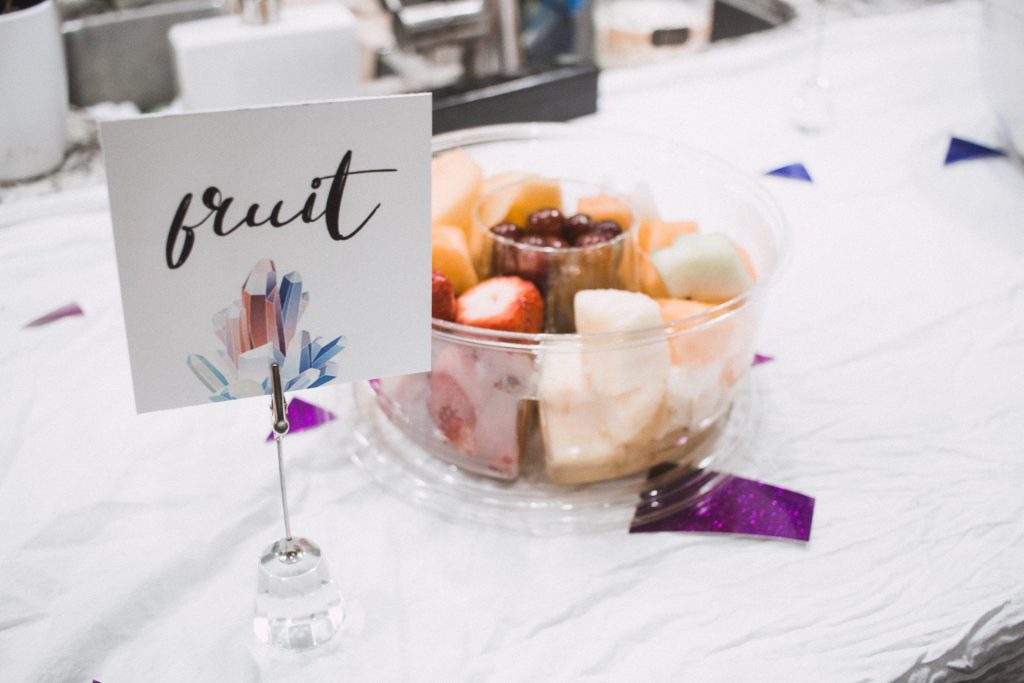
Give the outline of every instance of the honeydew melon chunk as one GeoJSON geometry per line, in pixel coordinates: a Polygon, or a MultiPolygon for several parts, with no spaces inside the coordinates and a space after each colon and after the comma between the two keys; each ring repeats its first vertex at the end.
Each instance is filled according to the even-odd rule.
{"type": "Polygon", "coordinates": [[[719,233],[680,234],[670,246],[654,252],[651,256],[651,261],[665,286],[670,297],[694,299],[710,303],[724,302],[745,292],[753,283],[735,246],[729,238],[719,233]]]}
{"type": "Polygon", "coordinates": [[[615,221],[624,230],[628,230],[633,223],[633,213],[631,209],[623,200],[610,194],[604,193],[582,197],[577,201],[577,213],[589,215],[595,222],[606,221],[615,221]]]}
{"type": "Polygon", "coordinates": [[[431,170],[431,226],[443,225],[456,226],[463,230],[469,244],[472,226],[472,211],[483,189],[483,174],[478,164],[464,150],[454,149],[440,154],[432,159],[431,170]]]}
{"type": "Polygon", "coordinates": [[[470,256],[465,234],[460,228],[455,226],[440,225],[432,228],[432,269],[442,273],[450,280],[456,295],[461,293],[477,284],[478,278],[470,256]]]}

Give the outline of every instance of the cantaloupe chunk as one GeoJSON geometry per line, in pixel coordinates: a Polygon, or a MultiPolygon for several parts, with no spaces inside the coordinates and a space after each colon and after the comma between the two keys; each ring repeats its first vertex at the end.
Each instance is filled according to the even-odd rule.
{"type": "Polygon", "coordinates": [[[606,193],[579,198],[576,212],[589,215],[596,222],[608,220],[617,222],[624,230],[628,230],[633,222],[633,213],[629,206],[621,199],[606,193]]]}
{"type": "Polygon", "coordinates": [[[637,229],[637,244],[642,251],[649,253],[655,250],[667,247],[681,234],[698,232],[699,226],[695,221],[677,221],[669,222],[656,220],[642,223],[637,229]]]}
{"type": "Polygon", "coordinates": [[[470,256],[465,234],[460,227],[454,226],[439,225],[432,228],[432,269],[442,273],[450,280],[457,295],[477,284],[478,278],[470,256]]]}
{"type": "Polygon", "coordinates": [[[433,158],[431,168],[431,226],[445,225],[460,227],[469,242],[472,226],[472,211],[483,189],[483,176],[480,167],[465,151],[457,149],[440,154],[433,158]]]}
{"type": "MultiPolygon", "coordinates": [[[[666,298],[657,299],[663,321],[667,324],[699,315],[704,313],[712,307],[710,304],[693,300],[666,298]]],[[[694,324],[700,324],[704,320],[700,320],[694,324]]]]}
{"type": "Polygon", "coordinates": [[[748,252],[733,241],[733,244],[743,264],[745,270],[752,281],[757,282],[757,274],[751,258],[748,252]]]}
{"type": "Polygon", "coordinates": [[[639,251],[636,255],[636,262],[639,273],[639,281],[640,291],[656,299],[667,298],[669,295],[665,286],[660,276],[649,259],[647,254],[639,251]]]}
{"type": "Polygon", "coordinates": [[[562,208],[561,188],[557,181],[544,179],[532,174],[511,172],[494,176],[486,181],[484,191],[479,208],[480,229],[485,230],[498,223],[508,221],[520,226],[525,226],[529,214],[537,210],[547,208],[562,208]]]}
{"type": "Polygon", "coordinates": [[[669,343],[672,362],[675,365],[688,365],[709,363],[723,359],[727,354],[734,353],[736,342],[742,341],[732,337],[739,332],[736,314],[728,319],[718,318],[731,310],[726,309],[709,318],[705,314],[714,306],[701,301],[668,298],[670,299],[657,299],[663,320],[667,324],[671,324],[669,343]],[[693,320],[677,322],[694,316],[702,316],[693,320]]]}

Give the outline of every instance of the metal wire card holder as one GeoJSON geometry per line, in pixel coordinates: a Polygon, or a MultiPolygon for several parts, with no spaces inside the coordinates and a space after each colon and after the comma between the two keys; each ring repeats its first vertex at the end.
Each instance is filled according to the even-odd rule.
{"type": "Polygon", "coordinates": [[[282,441],[289,428],[279,366],[275,363],[271,364],[273,429],[277,453],[285,537],[274,542],[263,551],[259,560],[257,593],[253,626],[257,640],[286,650],[301,650],[313,648],[329,640],[339,628],[345,616],[341,592],[331,578],[329,569],[318,546],[306,538],[292,538],[283,461],[282,441]]]}

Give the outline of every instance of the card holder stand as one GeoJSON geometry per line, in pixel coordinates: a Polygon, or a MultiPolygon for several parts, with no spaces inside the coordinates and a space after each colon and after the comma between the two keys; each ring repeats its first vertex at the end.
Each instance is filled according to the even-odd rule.
{"type": "Polygon", "coordinates": [[[253,627],[256,638],[263,643],[286,650],[307,650],[318,646],[329,640],[341,626],[345,614],[342,596],[317,545],[306,538],[292,538],[283,463],[282,440],[289,428],[279,366],[274,362],[271,366],[273,429],[277,452],[285,536],[268,546],[259,557],[257,589],[253,627]]]}

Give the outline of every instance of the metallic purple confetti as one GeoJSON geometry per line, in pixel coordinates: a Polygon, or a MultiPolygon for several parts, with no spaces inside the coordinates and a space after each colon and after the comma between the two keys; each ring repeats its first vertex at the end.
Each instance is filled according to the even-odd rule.
{"type": "MultiPolygon", "coordinates": [[[[652,522],[640,523],[636,520],[651,514],[655,509],[650,502],[639,504],[630,533],[666,531],[738,534],[787,539],[807,542],[810,537],[815,500],[811,497],[768,484],[726,474],[724,479],[695,503],[652,522]]],[[[669,484],[669,488],[680,487],[691,490],[694,485],[712,480],[718,474],[706,472],[669,484]]],[[[659,492],[658,501],[664,504],[666,497],[671,499],[672,490],[659,492]]]]}
{"type": "Polygon", "coordinates": [[[26,328],[43,326],[56,321],[65,317],[85,315],[77,303],[71,303],[52,311],[32,321],[25,325],[26,328]]]}
{"type": "MultiPolygon", "coordinates": [[[[287,417],[289,424],[289,434],[317,427],[326,422],[336,419],[336,415],[329,411],[297,398],[292,398],[287,404],[287,417]]],[[[265,440],[269,442],[274,439],[274,433],[272,431],[265,440]]]]}
{"type": "Polygon", "coordinates": [[[756,366],[762,364],[774,361],[776,359],[772,356],[764,355],[759,353],[755,353],[753,361],[751,366],[756,366]]]}
{"type": "Polygon", "coordinates": [[[961,161],[984,158],[997,157],[1006,157],[1006,152],[1001,150],[983,145],[953,136],[952,135],[944,162],[944,166],[961,161]]]}
{"type": "Polygon", "coordinates": [[[765,175],[774,176],[812,183],[813,181],[806,167],[801,163],[794,163],[765,172],[765,175]]]}

